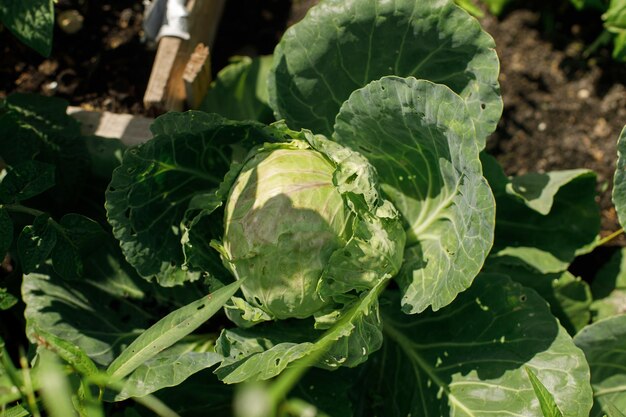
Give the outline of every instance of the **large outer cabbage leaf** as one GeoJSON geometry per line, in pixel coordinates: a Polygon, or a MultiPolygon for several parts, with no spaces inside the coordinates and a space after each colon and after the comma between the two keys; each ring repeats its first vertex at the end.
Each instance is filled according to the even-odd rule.
{"type": "Polygon", "coordinates": [[[485,175],[495,196],[497,209],[494,249],[493,254],[507,251],[509,256],[517,252],[517,257],[524,258],[530,252],[551,254],[551,272],[564,271],[576,255],[577,251],[593,243],[599,233],[600,225],[599,207],[595,201],[596,176],[593,172],[586,170],[559,171],[540,174],[536,173],[510,178],[505,175],[502,168],[494,158],[483,153],[481,157],[485,175]]]}
{"type": "MultiPolygon", "coordinates": [[[[156,278],[158,283],[164,286],[171,286],[199,278],[199,273],[193,273],[194,265],[185,269],[181,268],[191,255],[184,253],[181,242],[185,236],[185,223],[190,220],[188,210],[196,208],[201,211],[211,205],[211,212],[220,206],[226,194],[220,186],[233,161],[234,146],[244,143],[246,147],[273,139],[260,124],[228,121],[217,115],[197,112],[167,114],[156,120],[151,129],[156,136],[144,145],[130,149],[125,153],[121,166],[115,170],[106,195],[106,206],[108,219],[128,261],[146,279],[156,278]]],[[[201,243],[218,237],[221,232],[221,216],[215,215],[205,229],[207,236],[201,243]]],[[[209,257],[204,262],[219,266],[219,256],[205,244],[200,255],[196,253],[196,258],[209,257]]]]}
{"type": "Polygon", "coordinates": [[[481,274],[469,290],[459,295],[453,304],[437,312],[429,312],[409,317],[400,313],[396,306],[397,300],[382,311],[385,339],[382,349],[368,361],[362,379],[369,384],[358,384],[360,402],[355,407],[357,416],[383,415],[387,417],[423,416],[486,417],[511,415],[520,416],[542,416],[539,404],[525,369],[530,368],[538,379],[554,396],[556,403],[566,417],[587,417],[592,403],[589,368],[583,354],[552,315],[546,303],[533,290],[527,289],[503,276],[493,274],[481,274]]]}
{"type": "Polygon", "coordinates": [[[466,12],[447,0],[393,0],[389,1],[369,0],[326,0],[310,10],[305,18],[285,32],[274,53],[274,67],[269,79],[270,104],[279,118],[284,118],[292,128],[308,128],[317,133],[331,134],[335,117],[344,101],[356,90],[386,75],[409,76],[445,84],[463,97],[476,124],[477,137],[483,148],[486,136],[494,130],[503,109],[498,84],[499,64],[493,39],[481,29],[479,23],[466,12]]]}
{"type": "MultiPolygon", "coordinates": [[[[112,240],[103,242],[102,248],[85,262],[85,277],[79,281],[70,281],[60,278],[48,265],[35,273],[26,275],[22,287],[23,299],[26,305],[27,334],[32,342],[57,352],[60,346],[69,345],[71,350],[83,352],[102,368],[111,364],[134,339],[143,334],[152,323],[158,320],[163,308],[178,306],[205,295],[189,284],[186,288],[168,289],[152,286],[136,274],[133,268],[125,262],[119,248],[112,240]],[[155,300],[158,304],[159,313],[153,312],[155,300]]],[[[106,393],[109,399],[121,400],[130,396],[143,396],[160,389],[182,382],[191,375],[217,363],[221,357],[214,352],[211,337],[177,343],[155,355],[141,364],[127,379],[122,392],[113,397],[106,393]]],[[[74,354],[69,364],[80,371],[80,355],[74,354]]],[[[161,330],[163,335],[172,330],[170,326],[161,330]]],[[[0,392],[3,375],[0,371],[0,392]]]]}
{"type": "MultiPolygon", "coordinates": [[[[0,105],[4,110],[0,116],[0,149],[2,149],[2,158],[7,166],[16,168],[20,165],[34,161],[54,165],[54,187],[47,191],[45,197],[48,205],[61,210],[74,209],[73,205],[84,196],[83,190],[86,185],[85,178],[89,168],[88,163],[89,157],[85,140],[80,135],[80,124],[66,113],[68,104],[65,100],[54,97],[47,97],[30,94],[11,94],[0,105]]],[[[47,173],[41,172],[43,178],[47,173]]]]}
{"type": "Polygon", "coordinates": [[[378,171],[382,189],[402,214],[407,229],[407,240],[404,263],[397,279],[404,293],[402,304],[405,312],[421,312],[429,306],[436,310],[452,302],[458,293],[468,288],[479,271],[492,245],[495,215],[494,198],[482,174],[478,148],[471,118],[462,99],[446,86],[412,78],[384,77],[353,93],[342,107],[336,121],[334,139],[357,150],[367,157],[378,171]]]}
{"type": "MultiPolygon", "coordinates": [[[[121,298],[115,285],[129,285],[123,281],[126,277],[126,271],[119,271],[112,279],[118,282],[111,282],[107,279],[93,281],[86,278],[85,282],[65,281],[51,271],[43,271],[26,275],[22,289],[24,301],[26,305],[25,316],[27,320],[27,332],[33,343],[37,343],[37,330],[40,329],[79,347],[96,363],[103,366],[107,365],[121,352],[125,345],[129,343],[147,327],[154,316],[142,309],[135,297],[121,298]],[[111,289],[105,288],[110,283],[111,289]]],[[[133,293],[139,290],[131,284],[127,289],[133,293]]],[[[105,267],[120,265],[112,264],[105,267]]]]}
{"type": "Polygon", "coordinates": [[[571,335],[575,334],[590,322],[592,300],[591,291],[588,284],[580,278],[573,275],[569,272],[560,268],[560,263],[551,263],[545,259],[552,260],[550,254],[537,250],[532,250],[528,248],[523,248],[519,250],[504,250],[488,258],[483,271],[493,272],[508,276],[515,281],[534,290],[548,302],[554,315],[571,335]]]}
{"type": "Polygon", "coordinates": [[[584,352],[592,372],[591,377],[591,382],[594,392],[595,402],[590,417],[601,417],[606,414],[611,415],[611,405],[620,410],[626,410],[626,370],[623,365],[626,361],[626,315],[618,315],[597,322],[588,326],[575,336],[574,341],[584,352]]]}

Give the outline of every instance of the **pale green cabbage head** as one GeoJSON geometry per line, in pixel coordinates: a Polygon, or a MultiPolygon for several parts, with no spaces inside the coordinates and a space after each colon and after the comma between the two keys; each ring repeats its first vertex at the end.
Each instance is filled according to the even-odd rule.
{"type": "Polygon", "coordinates": [[[395,210],[391,205],[378,197],[369,164],[359,155],[322,137],[310,135],[309,141],[299,139],[288,143],[267,145],[249,155],[231,189],[225,208],[225,229],[222,246],[225,263],[238,279],[245,279],[241,289],[248,303],[263,310],[273,318],[277,319],[309,317],[334,301],[335,296],[354,290],[358,291],[370,288],[386,274],[395,274],[401,262],[404,235],[395,210]],[[390,240],[389,231],[396,235],[394,244],[378,245],[379,239],[390,240]],[[369,244],[360,234],[364,233],[371,238],[374,233],[379,234],[369,244]],[[343,273],[347,267],[354,270],[354,263],[359,265],[356,272],[343,273]],[[347,156],[353,162],[346,164],[336,162],[347,156]],[[365,182],[365,190],[352,189],[361,186],[365,182]],[[392,246],[398,253],[387,253],[392,246]]]}

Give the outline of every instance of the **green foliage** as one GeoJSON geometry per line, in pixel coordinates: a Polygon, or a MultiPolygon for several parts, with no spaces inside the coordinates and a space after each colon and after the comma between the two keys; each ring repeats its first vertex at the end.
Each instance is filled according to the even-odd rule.
{"type": "Polygon", "coordinates": [[[122,389],[113,397],[117,402],[132,397],[140,397],[159,390],[165,387],[170,387],[180,385],[190,376],[215,365],[221,361],[222,357],[213,351],[212,343],[180,342],[148,359],[136,368],[125,381],[122,389]]]}
{"type": "Polygon", "coordinates": [[[507,178],[494,158],[484,153],[481,157],[486,176],[496,197],[496,223],[494,247],[485,266],[486,270],[508,275],[512,279],[535,290],[550,303],[552,311],[572,336],[590,322],[591,314],[591,292],[587,283],[567,272],[567,268],[579,250],[594,243],[599,231],[599,214],[595,198],[595,175],[587,170],[558,171],[541,174],[530,174],[507,178]],[[545,238],[547,231],[550,235],[550,239],[545,238]]]}
{"type": "Polygon", "coordinates": [[[49,260],[59,274],[68,279],[82,277],[84,255],[88,255],[96,241],[102,237],[104,232],[98,223],[80,214],[68,213],[59,217],[58,212],[64,212],[64,206],[75,206],[81,195],[84,184],[80,180],[87,175],[89,153],[81,139],[78,123],[65,114],[67,104],[59,99],[25,95],[11,95],[4,103],[4,109],[0,114],[0,146],[3,150],[0,156],[6,168],[0,184],[0,225],[3,231],[0,247],[1,256],[10,251],[17,259],[24,273],[32,272],[49,260]],[[16,240],[13,236],[15,232],[20,233],[16,240]],[[42,211],[46,201],[49,205],[42,211]]]}
{"type": "Polygon", "coordinates": [[[116,378],[122,378],[126,376],[142,364],[151,359],[158,353],[174,344],[195,330],[217,312],[242,284],[240,280],[222,288],[167,315],[142,333],[107,366],[107,373],[116,378]]]}
{"type": "MultiPolygon", "coordinates": [[[[4,110],[0,112],[0,146],[4,163],[12,170],[25,169],[23,172],[17,171],[18,177],[28,179],[28,171],[32,172],[32,168],[42,169],[47,164],[54,166],[54,177],[55,185],[44,194],[55,203],[51,207],[58,207],[70,203],[75,203],[85,185],[83,181],[89,168],[88,164],[89,156],[84,140],[80,135],[80,128],[77,121],[66,114],[67,103],[61,99],[22,94],[15,94],[8,97],[4,103],[4,110]]],[[[43,182],[33,184],[38,193],[44,191],[41,187],[51,183],[49,168],[39,180],[43,182]]],[[[20,184],[30,185],[22,180],[20,184]]]]}
{"type": "Polygon", "coordinates": [[[538,399],[540,404],[543,417],[563,417],[563,415],[559,409],[552,394],[550,392],[543,384],[531,369],[527,367],[525,369],[527,373],[533,387],[534,392],[538,399]]]}
{"type": "Polygon", "coordinates": [[[256,58],[243,57],[234,57],[231,63],[219,72],[215,81],[213,81],[199,109],[208,113],[215,113],[232,120],[252,120],[267,123],[273,122],[272,111],[268,103],[267,79],[273,60],[272,56],[264,56],[256,58]]]}
{"type": "Polygon", "coordinates": [[[624,413],[623,413],[618,409],[611,403],[607,403],[607,407],[608,411],[607,417],[624,417],[624,413]]]}
{"type": "Polygon", "coordinates": [[[43,401],[48,412],[51,417],[77,417],[77,414],[72,403],[72,392],[70,383],[67,378],[63,373],[62,367],[57,358],[52,352],[44,350],[39,355],[40,366],[39,367],[38,378],[42,388],[41,393],[43,401]]]}
{"type": "Polygon", "coordinates": [[[3,0],[0,6],[0,23],[4,24],[15,36],[28,46],[34,49],[43,56],[49,56],[52,48],[52,38],[54,22],[54,0],[3,0]]]}
{"type": "Polygon", "coordinates": [[[501,15],[505,10],[510,0],[484,0],[484,2],[488,5],[490,12],[497,16],[501,15]]]}
{"type": "Polygon", "coordinates": [[[534,290],[542,296],[550,305],[553,315],[559,319],[561,323],[571,335],[575,334],[589,323],[591,319],[592,297],[588,284],[567,271],[556,268],[552,271],[541,268],[540,260],[548,254],[541,252],[531,254],[527,251],[508,254],[506,250],[490,257],[485,267],[487,271],[506,275],[515,281],[534,290]]]}
{"type": "Polygon", "coordinates": [[[478,18],[480,18],[484,17],[484,14],[480,7],[475,4],[473,0],[455,0],[455,3],[460,7],[464,9],[472,15],[478,18]]]}
{"type": "MultiPolygon", "coordinates": [[[[154,318],[137,304],[140,299],[136,296],[124,295],[124,272],[120,271],[113,276],[88,275],[80,282],[64,280],[50,270],[26,275],[23,286],[23,298],[26,305],[25,316],[27,320],[27,329],[33,343],[38,343],[37,328],[80,347],[97,365],[106,366],[118,356],[126,345],[141,333],[154,318]]],[[[110,267],[104,262],[103,268],[110,267]]]]}
{"type": "Polygon", "coordinates": [[[31,415],[25,408],[19,405],[16,405],[4,411],[3,417],[27,417],[31,415]]]}
{"type": "Polygon", "coordinates": [[[367,375],[374,383],[365,387],[365,396],[359,396],[359,410],[356,415],[386,415],[391,417],[422,414],[487,416],[510,413],[540,415],[540,405],[534,400],[535,394],[525,371],[525,366],[532,369],[555,397],[556,402],[567,416],[587,416],[591,405],[591,389],[586,381],[589,376],[589,368],[583,355],[551,314],[545,302],[534,291],[527,289],[503,276],[486,274],[479,276],[468,290],[460,294],[452,304],[435,313],[429,312],[407,318],[396,308],[397,299],[383,310],[385,341],[382,350],[367,363],[367,375]]]}
{"type": "MultiPolygon", "coordinates": [[[[263,141],[272,141],[272,136],[259,125],[253,123],[228,121],[216,115],[209,115],[199,112],[191,112],[184,114],[169,114],[158,119],[152,127],[155,138],[139,148],[133,148],[124,154],[122,169],[116,169],[106,194],[107,215],[115,236],[119,240],[126,259],[146,279],[154,277],[162,285],[170,286],[199,279],[199,274],[193,265],[186,265],[187,269],[180,269],[186,259],[180,243],[188,223],[193,219],[192,200],[202,194],[209,198],[213,196],[219,201],[225,191],[219,188],[223,178],[223,173],[227,171],[233,154],[233,146],[244,142],[248,147],[263,141]]],[[[220,237],[208,234],[207,240],[220,237]]],[[[219,267],[219,260],[210,261],[219,267]]],[[[206,209],[206,204],[200,204],[201,209],[206,209]]],[[[203,256],[212,256],[208,253],[203,256]]]]}
{"type": "Polygon", "coordinates": [[[626,410],[626,372],[621,365],[626,361],[626,315],[618,315],[601,320],[588,326],[575,336],[574,340],[577,346],[584,352],[591,369],[591,382],[594,393],[594,406],[591,413],[592,417],[601,417],[604,413],[611,414],[611,406],[621,410],[626,410]]]}
{"type": "Polygon", "coordinates": [[[327,369],[335,369],[341,366],[353,367],[365,361],[371,353],[379,349],[382,341],[382,333],[378,302],[378,298],[387,284],[387,280],[383,280],[375,287],[358,299],[349,304],[339,313],[337,318],[327,330],[314,332],[308,329],[307,323],[299,323],[281,322],[265,326],[256,327],[248,330],[236,329],[223,331],[217,342],[216,351],[225,357],[215,374],[226,383],[235,383],[245,381],[258,381],[268,379],[277,375],[293,362],[306,357],[307,364],[327,369]]]}
{"type": "Polygon", "coordinates": [[[7,172],[2,181],[0,188],[0,201],[5,204],[17,203],[33,197],[45,191],[54,186],[55,182],[54,176],[55,170],[53,165],[30,160],[7,167],[7,172]]]}
{"type": "Polygon", "coordinates": [[[497,81],[499,64],[493,39],[482,30],[476,20],[450,2],[401,0],[382,2],[374,0],[326,0],[324,4],[309,11],[306,18],[286,31],[274,52],[274,65],[269,78],[269,101],[278,118],[284,118],[291,128],[308,128],[317,133],[331,135],[336,114],[352,92],[383,76],[392,75],[422,79],[447,85],[465,100],[476,128],[479,148],[484,147],[485,139],[494,129],[502,111],[502,102],[497,81]]]}
{"type": "Polygon", "coordinates": [[[507,178],[495,160],[487,155],[482,156],[485,174],[495,195],[497,208],[494,250],[494,254],[510,247],[518,249],[529,248],[537,249],[550,254],[554,261],[559,262],[563,271],[573,259],[578,250],[593,242],[599,231],[599,209],[595,201],[595,174],[587,170],[544,174],[529,174],[525,177],[531,176],[535,177],[531,182],[526,178],[507,178]],[[520,184],[529,184],[524,194],[520,193],[520,184]],[[551,238],[546,239],[546,232],[551,238]],[[531,195],[536,198],[529,199],[531,195]]]}
{"type": "Polygon", "coordinates": [[[66,279],[78,278],[83,275],[83,257],[89,253],[103,236],[104,232],[98,224],[89,218],[73,213],[64,215],[59,222],[52,220],[46,213],[36,216],[32,226],[26,226],[21,233],[17,243],[19,256],[23,261],[22,268],[25,273],[35,272],[49,258],[56,272],[66,279]]]}
{"type": "Polygon", "coordinates": [[[623,248],[615,253],[611,258],[597,273],[591,287],[593,294],[594,301],[592,307],[594,316],[592,320],[596,321],[613,316],[626,313],[626,256],[626,249],[623,248]]]}
{"type": "MultiPolygon", "coordinates": [[[[621,258],[613,259],[591,287],[567,271],[577,254],[598,244],[599,212],[595,199],[596,176],[585,169],[507,177],[495,160],[482,152],[502,110],[497,81],[498,62],[491,39],[472,17],[449,1],[325,0],[285,34],[272,58],[239,61],[219,74],[204,105],[238,121],[203,112],[171,113],[154,120],[152,141],[129,150],[106,139],[81,137],[78,124],[66,116],[64,101],[15,94],[0,104],[0,255],[8,254],[16,270],[0,282],[1,331],[11,335],[11,353],[18,352],[18,367],[0,342],[0,408],[14,414],[104,416],[185,416],[344,417],[428,415],[455,416],[531,415],[593,417],[625,408],[623,358],[625,317],[607,307],[622,290],[621,258]],[[20,337],[7,328],[5,318],[19,315],[22,301],[30,356],[19,354],[20,337]],[[270,109],[284,120],[266,126],[270,109]]],[[[623,132],[613,195],[620,220],[625,218],[626,203],[623,132]]]]}
{"type": "Polygon", "coordinates": [[[463,100],[447,87],[412,78],[385,77],[355,91],[343,105],[336,119],[334,139],[357,150],[372,161],[380,176],[381,188],[402,214],[407,234],[407,242],[402,270],[397,279],[403,291],[403,311],[411,313],[420,312],[430,306],[436,310],[450,303],[458,293],[466,289],[479,271],[492,245],[495,209],[493,195],[482,175],[477,145],[482,141],[475,134],[472,124],[472,117],[463,100]]]}
{"type": "Polygon", "coordinates": [[[4,288],[0,288],[0,310],[6,310],[14,306],[18,301],[17,297],[13,296],[12,294],[7,292],[8,291],[4,288]]]}
{"type": "MultiPolygon", "coordinates": [[[[570,0],[571,5],[582,13],[589,13],[589,11],[598,11],[603,13],[601,17],[604,25],[605,31],[599,35],[596,41],[590,46],[585,54],[587,54],[603,44],[613,41],[613,50],[612,57],[617,61],[626,62],[626,0],[570,0]]],[[[513,6],[516,2],[513,0],[481,0],[487,7],[490,13],[496,16],[501,16],[505,11],[513,6]]],[[[482,12],[471,0],[456,0],[458,5],[474,15],[480,17],[482,12]]]]}
{"type": "Polygon", "coordinates": [[[614,41],[613,58],[619,61],[626,62],[626,0],[610,0],[608,8],[602,16],[606,30],[614,35],[614,41]]]}
{"type": "Polygon", "coordinates": [[[3,257],[7,252],[10,248],[13,240],[13,223],[7,209],[3,208],[0,208],[0,228],[3,232],[0,236],[0,256],[3,257]]]}

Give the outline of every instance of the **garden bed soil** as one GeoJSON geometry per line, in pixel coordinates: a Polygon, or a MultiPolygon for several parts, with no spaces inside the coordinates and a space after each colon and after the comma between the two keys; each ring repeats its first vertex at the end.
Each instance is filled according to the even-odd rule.
{"type": "MultiPolygon", "coordinates": [[[[616,142],[621,130],[626,123],[626,65],[612,60],[610,48],[601,48],[588,58],[582,56],[584,51],[596,38],[601,31],[599,15],[566,12],[556,21],[546,23],[546,15],[551,11],[516,10],[499,20],[488,15],[482,21],[484,28],[494,37],[501,64],[500,84],[504,103],[504,113],[496,131],[488,140],[488,150],[495,155],[509,175],[567,169],[586,168],[596,172],[598,179],[598,201],[601,207],[603,236],[620,229],[615,210],[611,201],[611,186],[617,157],[616,142]]],[[[609,244],[623,246],[626,241],[622,236],[609,244]]]]}
{"type": "Polygon", "coordinates": [[[84,19],[82,28],[74,34],[65,33],[56,24],[53,37],[54,41],[51,56],[44,58],[20,43],[5,28],[0,35],[0,45],[2,56],[0,63],[0,97],[13,92],[29,92],[65,98],[73,105],[81,106],[89,110],[106,110],[118,113],[146,114],[142,101],[155,53],[141,42],[141,31],[143,7],[141,1],[107,1],[59,0],[55,11],[58,17],[62,11],[77,10],[84,19]]]}
{"type": "MultiPolygon", "coordinates": [[[[600,206],[602,211],[602,234],[606,235],[620,228],[610,198],[611,182],[616,160],[616,140],[626,121],[626,65],[614,62],[610,57],[610,49],[603,47],[595,51],[587,58],[583,57],[583,50],[593,42],[602,29],[599,15],[565,10],[540,10],[541,3],[530,2],[522,9],[513,11],[499,19],[488,15],[482,19],[483,26],[494,37],[501,63],[501,86],[504,102],[504,113],[497,130],[488,141],[488,150],[496,156],[510,175],[561,169],[586,168],[598,173],[600,206]]],[[[112,1],[59,0],[58,10],[77,9],[84,17],[84,27],[73,36],[55,28],[55,42],[51,57],[43,58],[19,43],[5,30],[0,33],[3,58],[0,62],[0,97],[16,91],[59,96],[83,108],[155,116],[144,108],[142,101],[155,53],[141,41],[142,2],[112,1]]],[[[296,0],[290,17],[288,0],[228,0],[212,53],[212,68],[214,73],[224,66],[232,55],[257,55],[271,53],[287,24],[296,21],[314,1],[296,0]]],[[[611,243],[624,245],[626,239],[620,238],[611,243]]]]}

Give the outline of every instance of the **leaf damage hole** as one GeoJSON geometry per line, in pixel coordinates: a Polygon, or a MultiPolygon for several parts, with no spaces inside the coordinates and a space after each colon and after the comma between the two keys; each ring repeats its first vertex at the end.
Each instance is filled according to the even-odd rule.
{"type": "Polygon", "coordinates": [[[347,185],[348,184],[352,184],[355,181],[357,177],[357,173],[353,173],[353,174],[349,176],[346,180],[347,185]]]}
{"type": "Polygon", "coordinates": [[[281,360],[280,358],[276,358],[275,361],[275,365],[278,366],[280,365],[281,360]]]}
{"type": "Polygon", "coordinates": [[[201,304],[201,305],[197,307],[197,310],[202,310],[205,306],[205,304],[201,304]]]}
{"type": "Polygon", "coordinates": [[[480,107],[481,107],[482,110],[485,110],[486,109],[486,105],[485,103],[481,103],[480,107]]]}
{"type": "Polygon", "coordinates": [[[527,298],[526,294],[522,294],[519,298],[520,302],[526,302],[527,298]]]}
{"type": "Polygon", "coordinates": [[[108,304],[109,309],[110,309],[113,311],[118,311],[121,306],[121,302],[118,300],[116,299],[112,299],[108,304]]]}

